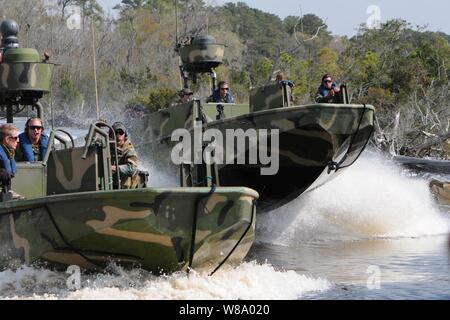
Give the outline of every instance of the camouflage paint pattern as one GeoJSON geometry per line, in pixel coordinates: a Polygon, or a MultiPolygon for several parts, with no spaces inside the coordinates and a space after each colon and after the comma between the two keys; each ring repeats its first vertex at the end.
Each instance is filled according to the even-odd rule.
{"type": "MultiPolygon", "coordinates": [[[[144,136],[148,136],[148,135],[161,137],[161,139],[169,139],[173,131],[179,128],[184,128],[188,129],[192,128],[194,119],[192,115],[193,113],[194,105],[198,104],[198,101],[191,101],[191,102],[182,104],[159,110],[153,114],[148,119],[148,124],[144,124],[144,128],[140,135],[133,134],[133,137],[140,137],[144,131],[144,136]]],[[[135,127],[130,127],[130,130],[134,132],[135,127]]],[[[135,141],[136,148],[140,143],[135,141]]]]}
{"type": "Polygon", "coordinates": [[[206,268],[211,272],[225,260],[229,264],[240,263],[251,247],[254,237],[257,192],[243,187],[231,188],[175,188],[169,189],[141,188],[129,190],[106,190],[109,179],[102,176],[102,168],[105,149],[97,139],[83,158],[85,147],[77,147],[51,151],[46,166],[42,162],[32,163],[19,162],[19,170],[12,187],[27,199],[0,203],[0,263],[4,268],[23,262],[34,264],[45,263],[55,267],[75,265],[85,268],[102,269],[111,261],[126,267],[138,266],[158,274],[184,270],[188,267],[191,255],[191,240],[195,236],[194,254],[191,267],[198,269],[206,268]]]}
{"type": "Polygon", "coordinates": [[[84,148],[74,148],[59,150],[51,152],[47,165],[47,195],[61,194],[92,191],[99,191],[104,182],[101,182],[102,178],[101,173],[102,172],[99,168],[98,153],[95,151],[101,151],[94,147],[90,148],[86,158],[82,158],[84,148]]]}
{"type": "Polygon", "coordinates": [[[187,269],[189,263],[193,233],[194,216],[197,215],[193,267],[212,271],[231,253],[227,263],[233,264],[240,263],[247,253],[254,239],[255,221],[255,202],[258,196],[253,190],[242,188],[218,188],[212,193],[210,188],[139,189],[76,193],[0,203],[0,239],[2,246],[0,253],[0,260],[4,268],[22,262],[33,264],[46,263],[56,267],[60,266],[77,265],[84,268],[93,269],[104,268],[110,260],[126,267],[138,266],[158,274],[187,269]]]}
{"type": "Polygon", "coordinates": [[[250,97],[249,101],[250,107],[250,112],[255,112],[265,110],[280,108],[289,106],[289,99],[285,98],[291,96],[291,89],[288,85],[272,84],[261,87],[252,89],[250,92],[250,97]]]}
{"type": "MultiPolygon", "coordinates": [[[[198,100],[186,105],[173,106],[150,114],[144,127],[148,128],[141,136],[143,140],[135,145],[141,144],[140,155],[170,160],[170,152],[175,143],[171,141],[171,133],[178,128],[192,129],[193,120],[192,111],[198,106],[205,118],[204,130],[219,129],[225,138],[226,129],[259,130],[264,129],[269,130],[278,129],[280,146],[279,154],[280,168],[278,174],[271,176],[260,176],[260,165],[243,165],[231,164],[218,166],[221,186],[233,186],[240,185],[255,189],[259,194],[258,213],[279,207],[292,200],[304,192],[324,184],[337,174],[334,170],[328,172],[330,162],[343,159],[341,167],[350,166],[364,149],[373,131],[374,107],[369,105],[339,104],[315,104],[279,108],[277,103],[272,109],[274,101],[280,102],[280,94],[269,90],[264,101],[253,100],[254,108],[262,110],[257,112],[250,112],[250,105],[224,105],[225,118],[217,120],[217,104],[202,104],[198,100]],[[148,143],[159,147],[148,148],[148,143]],[[146,150],[152,150],[152,154],[146,154],[146,150]],[[255,107],[256,103],[262,107],[255,107]]],[[[282,86],[274,85],[269,88],[277,88],[282,93],[282,86]]],[[[336,172],[342,172],[344,167],[336,172]]]]}
{"type": "Polygon", "coordinates": [[[50,91],[50,83],[54,65],[50,63],[43,63],[39,61],[39,55],[36,50],[37,60],[34,54],[30,50],[36,51],[33,49],[26,49],[18,48],[16,49],[8,49],[4,55],[4,62],[0,64],[0,96],[13,92],[36,91],[41,93],[50,91]]]}
{"type": "Polygon", "coordinates": [[[197,44],[193,43],[190,45],[179,48],[179,52],[180,58],[185,70],[189,71],[198,72],[209,72],[211,68],[214,68],[218,66],[222,63],[224,55],[224,50],[225,46],[221,44],[197,44]]]}
{"type": "MultiPolygon", "coordinates": [[[[85,147],[67,147],[57,150],[51,148],[55,134],[50,135],[49,148],[42,162],[18,164],[19,171],[13,181],[12,186],[24,199],[0,202],[0,266],[6,268],[17,263],[44,264],[56,267],[75,265],[90,269],[103,269],[112,261],[127,267],[138,266],[158,274],[193,268],[205,268],[214,272],[222,263],[235,264],[241,262],[249,250],[254,240],[257,192],[244,187],[222,188],[176,188],[166,189],[146,188],[144,183],[127,190],[113,190],[114,178],[111,171],[111,155],[117,151],[115,142],[111,143],[107,130],[111,126],[99,121],[91,125],[85,147]]],[[[35,104],[49,88],[53,65],[39,62],[39,55],[35,49],[6,49],[0,68],[0,102],[10,106],[14,103],[35,104]]],[[[194,45],[187,54],[187,59],[194,67],[198,67],[197,55],[202,55],[208,65],[220,63],[223,56],[223,46],[215,45],[207,49],[194,45]]]]}

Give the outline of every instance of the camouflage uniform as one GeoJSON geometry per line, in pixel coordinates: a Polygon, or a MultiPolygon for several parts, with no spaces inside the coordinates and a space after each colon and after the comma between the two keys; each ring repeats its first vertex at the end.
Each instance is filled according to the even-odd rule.
{"type": "Polygon", "coordinates": [[[121,147],[117,146],[118,159],[118,170],[120,175],[122,188],[131,188],[139,182],[137,179],[139,179],[138,172],[138,157],[133,145],[127,138],[124,143],[121,147]]]}

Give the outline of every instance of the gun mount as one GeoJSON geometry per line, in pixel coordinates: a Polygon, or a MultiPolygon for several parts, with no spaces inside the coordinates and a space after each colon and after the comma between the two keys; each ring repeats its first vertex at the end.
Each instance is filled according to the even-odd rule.
{"type": "Polygon", "coordinates": [[[31,106],[38,110],[38,116],[42,119],[42,107],[38,101],[46,94],[50,92],[50,83],[53,70],[54,64],[47,62],[47,59],[41,59],[38,51],[32,48],[20,48],[20,44],[17,36],[19,30],[16,22],[12,20],[6,19],[1,23],[0,28],[2,36],[0,52],[1,56],[0,61],[0,105],[2,109],[6,108],[7,116],[7,122],[12,123],[13,115],[15,105],[19,110],[19,106],[31,106]]]}
{"type": "Polygon", "coordinates": [[[189,79],[191,79],[193,83],[196,83],[198,74],[209,73],[212,79],[212,90],[214,90],[216,83],[216,76],[214,69],[221,65],[223,62],[224,53],[225,49],[225,45],[216,43],[216,39],[213,37],[208,35],[206,36],[200,36],[196,38],[192,38],[185,45],[179,45],[177,50],[180,56],[181,61],[180,72],[181,70],[181,75],[184,81],[184,88],[189,88],[189,79]]]}

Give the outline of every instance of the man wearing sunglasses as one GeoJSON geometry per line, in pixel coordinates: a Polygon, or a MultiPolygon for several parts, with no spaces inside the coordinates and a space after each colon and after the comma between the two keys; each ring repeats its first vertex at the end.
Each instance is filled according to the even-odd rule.
{"type": "Polygon", "coordinates": [[[17,148],[16,159],[18,161],[25,161],[30,162],[41,161],[44,159],[48,146],[48,136],[43,133],[44,129],[43,123],[40,118],[31,118],[26,122],[24,132],[19,135],[20,141],[19,147],[17,148]]]}
{"type": "Polygon", "coordinates": [[[136,187],[139,182],[138,165],[138,157],[133,145],[128,138],[126,129],[125,125],[121,122],[116,122],[111,126],[114,130],[116,136],[116,140],[118,157],[117,161],[119,166],[113,165],[112,168],[113,173],[119,172],[121,183],[121,189],[127,189],[136,187]]]}
{"type": "Polygon", "coordinates": [[[1,142],[0,151],[0,184],[1,188],[0,193],[0,197],[1,201],[7,201],[13,199],[23,199],[23,196],[11,190],[11,180],[16,174],[17,170],[16,168],[15,153],[18,147],[18,144],[20,140],[17,128],[13,125],[9,123],[0,126],[0,144],[1,142]]]}
{"type": "Polygon", "coordinates": [[[329,74],[325,74],[322,78],[322,83],[318,90],[316,97],[316,102],[319,103],[339,103],[340,99],[340,90],[336,83],[334,82],[333,82],[332,78],[329,74]]]}
{"type": "Polygon", "coordinates": [[[178,94],[179,98],[178,103],[182,104],[185,103],[192,101],[193,96],[193,92],[190,89],[186,88],[182,88],[184,89],[180,90],[178,94]]]}
{"type": "Polygon", "coordinates": [[[4,124],[0,127],[0,140],[1,144],[0,149],[0,168],[7,172],[11,178],[15,176],[16,172],[15,154],[19,140],[18,129],[13,125],[8,123],[4,124]]]}
{"type": "Polygon", "coordinates": [[[233,97],[229,87],[228,83],[224,81],[220,81],[218,85],[218,89],[214,91],[212,98],[212,102],[217,103],[233,103],[233,97]]]}

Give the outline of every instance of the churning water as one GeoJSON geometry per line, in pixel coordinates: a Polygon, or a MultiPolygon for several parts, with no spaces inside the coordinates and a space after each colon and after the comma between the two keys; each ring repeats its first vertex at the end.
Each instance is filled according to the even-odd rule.
{"type": "Polygon", "coordinates": [[[307,275],[323,277],[335,285],[329,290],[310,298],[351,299],[381,298],[386,299],[450,299],[450,214],[437,207],[428,188],[429,180],[408,172],[392,162],[374,153],[368,152],[352,167],[325,186],[301,197],[283,208],[258,217],[257,224],[257,242],[250,256],[260,262],[263,256],[269,263],[307,275]]]}
{"type": "Polygon", "coordinates": [[[336,178],[329,183],[313,192],[305,194],[295,201],[280,209],[259,217],[259,240],[269,243],[287,246],[292,246],[306,242],[343,241],[382,238],[417,237],[433,235],[446,234],[450,231],[450,221],[448,216],[443,215],[436,206],[428,187],[428,181],[417,177],[411,177],[401,168],[388,160],[370,153],[365,156],[346,172],[336,178]]]}
{"type": "MultiPolygon", "coordinates": [[[[255,244],[245,262],[236,268],[224,268],[211,277],[194,271],[188,278],[184,272],[158,278],[142,270],[125,270],[113,266],[114,272],[101,274],[82,274],[79,290],[71,290],[67,285],[69,274],[24,266],[18,269],[0,272],[0,298],[5,299],[288,299],[369,299],[376,298],[399,299],[450,299],[450,213],[440,211],[429,192],[427,179],[413,176],[393,163],[373,153],[367,152],[357,163],[325,186],[303,196],[283,208],[257,217],[257,235],[255,244]]],[[[171,184],[173,178],[151,171],[151,177],[157,177],[153,181],[171,184]]]]}
{"type": "Polygon", "coordinates": [[[246,262],[236,268],[225,268],[217,272],[214,276],[193,272],[187,277],[185,273],[178,273],[167,276],[157,277],[138,269],[125,271],[117,266],[112,274],[83,275],[81,279],[81,288],[77,290],[70,290],[67,284],[69,276],[65,273],[33,268],[24,266],[16,270],[8,270],[0,273],[0,291],[3,299],[147,299],[186,299],[197,300],[220,299],[236,300],[241,299],[300,299],[304,293],[320,292],[329,289],[332,285],[329,281],[321,279],[315,279],[299,274],[294,271],[276,271],[271,265],[252,262],[246,262]],[[287,283],[291,284],[289,288],[285,288],[287,283]]]}

